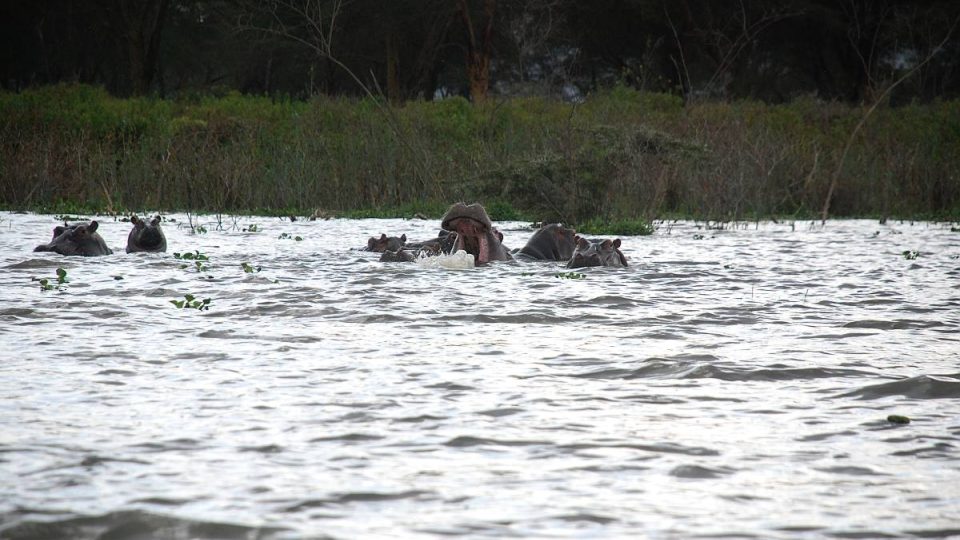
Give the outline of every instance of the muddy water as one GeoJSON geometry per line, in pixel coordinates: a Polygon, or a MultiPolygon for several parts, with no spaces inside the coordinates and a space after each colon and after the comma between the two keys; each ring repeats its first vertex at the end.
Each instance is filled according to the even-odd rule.
{"type": "MultiPolygon", "coordinates": [[[[438,223],[395,220],[288,221],[259,218],[200,219],[208,232],[192,235],[182,214],[165,224],[170,254],[123,254],[128,224],[106,219],[100,231],[116,254],[100,258],[70,258],[30,252],[56,224],[54,216],[1,213],[0,235],[0,538],[378,538],[503,537],[800,538],[944,537],[960,534],[960,235],[943,224],[835,221],[822,228],[806,222],[708,230],[691,223],[663,224],[654,236],[623,238],[629,269],[584,269],[579,277],[554,264],[507,264],[465,269],[382,263],[358,248],[373,234],[404,231],[412,240],[433,237],[438,223]],[[187,294],[210,299],[209,310],[178,309],[170,302],[187,294]],[[55,279],[58,266],[68,271],[62,290],[43,291],[31,277],[55,279]],[[202,271],[171,254],[196,251],[209,256],[202,271]],[[912,419],[906,426],[886,421],[891,413],[912,419]]],[[[531,233],[521,223],[504,223],[505,244],[519,248],[531,233]]]]}

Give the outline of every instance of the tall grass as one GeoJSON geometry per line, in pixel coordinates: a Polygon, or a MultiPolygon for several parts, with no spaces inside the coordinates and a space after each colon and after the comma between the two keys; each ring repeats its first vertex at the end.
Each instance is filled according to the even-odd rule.
{"type": "MultiPolygon", "coordinates": [[[[521,98],[475,106],[458,97],[436,102],[414,102],[393,110],[390,123],[370,100],[318,97],[308,102],[274,100],[235,94],[184,101],[114,98],[94,86],[57,85],[16,93],[0,93],[0,204],[8,208],[49,208],[65,204],[110,211],[149,208],[222,212],[269,212],[307,214],[318,208],[331,212],[403,208],[432,214],[454,200],[479,200],[503,213],[574,223],[598,219],[649,219],[671,214],[713,220],[815,215],[823,203],[844,143],[864,110],[805,98],[783,106],[750,102],[682,104],[677,97],[618,88],[591,96],[578,106],[546,99],[521,98]]],[[[858,136],[844,164],[832,202],[833,216],[960,217],[960,101],[878,110],[858,136]]]]}

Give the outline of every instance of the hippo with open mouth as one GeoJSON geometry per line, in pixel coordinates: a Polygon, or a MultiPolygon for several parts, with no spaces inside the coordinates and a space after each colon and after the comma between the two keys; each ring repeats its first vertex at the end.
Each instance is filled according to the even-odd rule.
{"type": "Polygon", "coordinates": [[[98,256],[112,254],[112,250],[108,247],[103,239],[97,232],[99,224],[94,220],[89,223],[59,226],[55,227],[51,242],[36,247],[33,252],[54,252],[67,256],[98,256]]]}
{"type": "Polygon", "coordinates": [[[502,234],[494,227],[484,208],[478,203],[467,205],[459,201],[450,207],[442,219],[441,226],[444,230],[457,233],[455,250],[464,250],[474,256],[474,260],[477,265],[481,265],[494,261],[502,261],[513,260],[510,252],[502,243],[502,234]]]}
{"type": "Polygon", "coordinates": [[[144,252],[165,252],[167,247],[165,236],[160,226],[161,219],[158,215],[148,222],[132,214],[130,221],[134,226],[128,236],[128,240],[126,250],[127,253],[144,252]]]}
{"type": "Polygon", "coordinates": [[[576,230],[564,227],[561,223],[546,224],[536,231],[535,231],[524,247],[515,252],[518,259],[550,261],[569,261],[573,255],[576,245],[575,238],[576,230]]]}
{"type": "Polygon", "coordinates": [[[612,240],[607,239],[599,240],[590,240],[576,234],[575,238],[577,245],[573,255],[569,261],[566,267],[575,268],[600,266],[623,267],[628,266],[626,258],[620,250],[621,242],[619,238],[612,240]]]}

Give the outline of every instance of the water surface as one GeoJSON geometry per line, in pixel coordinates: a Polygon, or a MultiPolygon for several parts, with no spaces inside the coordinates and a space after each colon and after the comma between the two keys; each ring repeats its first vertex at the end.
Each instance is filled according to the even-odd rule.
{"type": "MultiPolygon", "coordinates": [[[[166,223],[168,254],[124,254],[128,224],[104,217],[99,230],[116,254],[97,258],[68,258],[30,250],[50,237],[54,216],[0,212],[0,538],[399,538],[498,537],[802,538],[945,537],[960,534],[960,237],[944,224],[858,221],[771,223],[712,230],[691,222],[662,223],[654,236],[622,238],[629,269],[583,268],[581,280],[552,263],[499,263],[483,268],[455,269],[379,263],[376,255],[356,250],[381,231],[423,240],[436,235],[437,221],[369,220],[295,221],[248,217],[200,217],[207,233],[192,234],[183,214],[166,223]],[[178,309],[170,302],[187,294],[210,299],[209,310],[178,309]],[[42,291],[33,278],[55,279],[60,266],[70,281],[59,290],[42,291]],[[203,271],[171,254],[196,251],[209,256],[203,271]],[[907,426],[887,422],[890,414],[909,416],[907,426]]],[[[532,231],[523,223],[500,223],[508,247],[521,247],[532,231]]]]}

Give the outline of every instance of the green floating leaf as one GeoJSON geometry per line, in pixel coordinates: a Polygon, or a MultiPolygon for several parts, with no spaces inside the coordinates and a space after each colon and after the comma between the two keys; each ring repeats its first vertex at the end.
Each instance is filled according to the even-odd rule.
{"type": "Polygon", "coordinates": [[[887,421],[892,423],[899,424],[909,424],[911,421],[909,417],[900,415],[890,415],[887,417],[887,421]]]}

